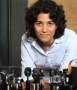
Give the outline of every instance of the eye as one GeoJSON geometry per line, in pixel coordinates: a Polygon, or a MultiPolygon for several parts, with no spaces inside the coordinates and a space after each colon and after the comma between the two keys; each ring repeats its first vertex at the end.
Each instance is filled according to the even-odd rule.
{"type": "Polygon", "coordinates": [[[36,24],[34,25],[41,26],[42,24],[42,22],[38,21],[34,23],[36,24]]]}
{"type": "Polygon", "coordinates": [[[55,25],[55,23],[51,21],[49,21],[48,24],[50,26],[55,25]]]}

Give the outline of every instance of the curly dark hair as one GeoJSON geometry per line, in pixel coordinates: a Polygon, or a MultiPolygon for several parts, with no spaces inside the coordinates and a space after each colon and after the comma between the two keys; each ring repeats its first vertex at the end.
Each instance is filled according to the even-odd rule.
{"type": "Polygon", "coordinates": [[[33,27],[34,23],[38,20],[37,19],[38,14],[43,13],[49,13],[50,15],[50,20],[51,18],[56,25],[57,25],[57,29],[54,36],[55,39],[61,37],[64,33],[64,32],[66,25],[65,12],[64,14],[63,6],[61,5],[55,4],[57,3],[51,0],[40,0],[36,2],[31,6],[31,7],[27,9],[25,13],[26,13],[25,18],[26,23],[26,27],[27,37],[31,37],[36,38],[35,32],[33,27]]]}

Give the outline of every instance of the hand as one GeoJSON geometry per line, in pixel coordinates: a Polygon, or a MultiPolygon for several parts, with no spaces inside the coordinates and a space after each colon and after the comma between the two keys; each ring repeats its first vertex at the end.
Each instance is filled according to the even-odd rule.
{"type": "MultiPolygon", "coordinates": [[[[42,85],[42,90],[50,90],[50,88],[48,82],[45,80],[40,80],[40,85],[42,85]]],[[[22,83],[22,90],[26,90],[26,82],[22,82],[21,85],[22,83]]],[[[31,90],[34,90],[32,88],[34,87],[32,85],[33,81],[31,81],[30,86],[31,90]]]]}
{"type": "Polygon", "coordinates": [[[22,86],[22,90],[26,90],[26,83],[24,82],[21,83],[22,86]]]}
{"type": "Polygon", "coordinates": [[[42,85],[43,90],[50,90],[50,88],[47,80],[40,80],[40,84],[42,85]]]}
{"type": "Polygon", "coordinates": [[[67,74],[70,75],[72,71],[72,67],[70,63],[68,66],[68,69],[67,74]]]}
{"type": "MultiPolygon", "coordinates": [[[[26,82],[22,82],[21,84],[22,86],[22,90],[26,90],[26,82]]],[[[32,85],[33,81],[32,79],[30,82],[30,89],[33,90],[32,88],[34,87],[32,85]]]]}

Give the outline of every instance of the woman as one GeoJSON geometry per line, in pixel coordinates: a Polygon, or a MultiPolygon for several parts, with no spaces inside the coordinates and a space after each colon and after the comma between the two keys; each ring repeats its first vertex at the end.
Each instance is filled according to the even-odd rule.
{"type": "Polygon", "coordinates": [[[43,68],[44,67],[48,67],[52,68],[58,65],[60,70],[67,69],[70,62],[74,60],[77,60],[77,37],[76,33],[71,30],[67,28],[66,27],[66,21],[64,12],[63,7],[55,3],[54,1],[50,0],[40,0],[35,3],[29,8],[27,9],[25,18],[26,22],[26,33],[22,36],[21,47],[21,54],[22,74],[22,78],[26,79],[26,76],[24,74],[24,70],[26,67],[30,67],[32,70],[37,67],[43,68]]]}

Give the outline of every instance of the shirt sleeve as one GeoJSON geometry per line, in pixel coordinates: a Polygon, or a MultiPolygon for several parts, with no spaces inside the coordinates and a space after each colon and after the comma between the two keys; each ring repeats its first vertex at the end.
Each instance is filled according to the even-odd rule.
{"type": "Polygon", "coordinates": [[[63,69],[68,68],[68,64],[73,60],[77,60],[77,35],[70,37],[68,41],[67,43],[66,41],[67,47],[63,61],[61,64],[61,68],[63,69]]]}
{"type": "MultiPolygon", "coordinates": [[[[23,39],[21,42],[21,76],[24,80],[25,82],[26,78],[26,75],[25,77],[24,71],[26,67],[31,67],[31,71],[34,67],[35,69],[35,65],[33,61],[31,56],[31,52],[29,52],[30,50],[29,51],[27,50],[31,48],[30,47],[26,47],[25,44],[27,43],[24,43],[23,39]]],[[[32,76],[30,76],[30,79],[32,79],[32,76]]]]}

